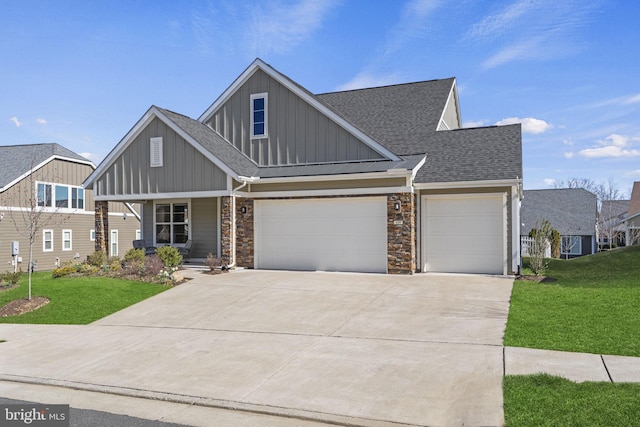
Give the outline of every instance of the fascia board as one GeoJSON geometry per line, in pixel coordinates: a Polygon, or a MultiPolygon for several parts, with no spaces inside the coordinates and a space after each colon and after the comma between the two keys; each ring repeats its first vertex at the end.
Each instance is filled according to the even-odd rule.
{"type": "Polygon", "coordinates": [[[95,196],[94,200],[99,201],[103,201],[126,202],[135,203],[147,200],[170,199],[178,199],[176,198],[187,199],[192,198],[219,197],[232,195],[230,190],[213,190],[211,191],[177,192],[178,193],[146,193],[126,195],[107,195],[95,196]]]}
{"type": "Polygon", "coordinates": [[[165,124],[177,133],[188,142],[199,152],[219,167],[226,173],[237,179],[237,174],[189,135],[163,114],[153,105],[116,146],[84,182],[83,187],[90,188],[98,177],[102,175],[107,168],[110,167],[114,160],[122,154],[125,150],[154,118],[158,118],[165,124]]]}
{"type": "Polygon", "coordinates": [[[77,159],[64,156],[57,155],[53,155],[19,176],[15,179],[0,189],[0,193],[5,191],[14,185],[26,178],[30,175],[50,162],[56,160],[61,160],[90,166],[94,171],[96,167],[94,163],[90,161],[84,161],[77,159]]]}
{"type": "Polygon", "coordinates": [[[84,182],[83,187],[88,188],[92,188],[94,182],[113,162],[131,143],[140,133],[155,117],[154,112],[155,108],[152,106],[147,111],[120,141],[110,152],[107,156],[84,182]]]}
{"type": "Polygon", "coordinates": [[[344,119],[335,113],[323,104],[319,102],[316,98],[305,91],[260,59],[256,59],[223,93],[197,120],[203,123],[207,121],[219,107],[225,103],[258,69],[260,69],[326,116],[341,126],[368,145],[374,150],[383,156],[394,161],[400,160],[400,158],[344,119]]]}
{"type": "Polygon", "coordinates": [[[154,107],[154,114],[168,126],[188,142],[199,152],[209,160],[225,172],[226,174],[231,176],[238,181],[239,175],[218,158],[205,148],[188,134],[181,128],[154,107]]]}
{"type": "Polygon", "coordinates": [[[259,192],[247,192],[239,191],[234,195],[245,198],[252,198],[256,199],[261,198],[303,197],[326,197],[337,196],[360,195],[372,195],[402,193],[414,193],[413,187],[405,186],[397,187],[377,187],[355,188],[331,189],[309,190],[290,190],[259,192]]]}
{"type": "Polygon", "coordinates": [[[355,180],[370,179],[393,178],[411,175],[408,170],[406,174],[390,174],[385,171],[383,172],[353,173],[349,174],[323,175],[298,176],[288,177],[261,178],[254,182],[259,184],[276,183],[305,182],[330,181],[336,181],[355,180]]]}
{"type": "Polygon", "coordinates": [[[474,188],[485,187],[498,187],[515,186],[520,184],[520,179],[509,179],[507,180],[493,180],[471,181],[448,182],[420,183],[414,183],[414,187],[419,190],[434,189],[474,188]]]}
{"type": "Polygon", "coordinates": [[[625,222],[629,220],[633,219],[639,216],[640,216],[640,212],[638,212],[636,213],[631,215],[625,218],[624,219],[623,221],[625,222]]]}

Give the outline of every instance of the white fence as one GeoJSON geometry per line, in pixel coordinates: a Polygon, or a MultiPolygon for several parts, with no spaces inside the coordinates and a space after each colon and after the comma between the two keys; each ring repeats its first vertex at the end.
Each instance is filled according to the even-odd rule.
{"type": "MultiPolygon", "coordinates": [[[[521,236],[521,256],[530,256],[529,248],[533,245],[534,239],[530,237],[526,236],[521,236]]],[[[550,242],[547,239],[546,241],[544,258],[551,258],[551,249],[550,242]]]]}

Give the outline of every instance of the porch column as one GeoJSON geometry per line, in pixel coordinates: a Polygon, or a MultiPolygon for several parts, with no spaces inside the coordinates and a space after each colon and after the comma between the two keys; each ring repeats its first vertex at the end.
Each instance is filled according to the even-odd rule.
{"type": "Polygon", "coordinates": [[[108,201],[95,201],[95,251],[103,251],[108,255],[109,241],[108,201]]]}
{"type": "Polygon", "coordinates": [[[233,219],[232,200],[231,196],[224,196],[220,198],[221,208],[221,254],[219,255],[222,259],[223,264],[229,265],[234,261],[233,252],[233,219]]]}
{"type": "Polygon", "coordinates": [[[416,270],[416,194],[412,193],[395,193],[387,196],[387,225],[388,247],[387,253],[388,261],[388,273],[395,274],[413,274],[416,270]]]}
{"type": "Polygon", "coordinates": [[[236,198],[236,206],[235,210],[236,224],[236,262],[238,266],[249,268],[254,268],[254,203],[253,199],[245,198],[236,198]]]}

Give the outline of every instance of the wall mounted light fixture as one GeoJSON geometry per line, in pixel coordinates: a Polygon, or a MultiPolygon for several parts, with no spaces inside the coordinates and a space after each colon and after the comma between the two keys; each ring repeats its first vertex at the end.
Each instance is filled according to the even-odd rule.
{"type": "Polygon", "coordinates": [[[246,214],[247,213],[247,209],[246,206],[242,206],[244,207],[241,207],[241,212],[242,214],[246,214]]]}
{"type": "Polygon", "coordinates": [[[401,205],[399,201],[396,201],[394,204],[395,211],[396,210],[400,210],[401,205]]]}

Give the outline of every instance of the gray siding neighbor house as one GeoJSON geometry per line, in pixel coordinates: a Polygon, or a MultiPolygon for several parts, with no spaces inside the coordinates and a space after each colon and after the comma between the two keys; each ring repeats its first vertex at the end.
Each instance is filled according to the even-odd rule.
{"type": "Polygon", "coordinates": [[[516,272],[519,264],[520,204],[522,193],[521,125],[462,129],[457,84],[453,78],[315,95],[258,58],[196,120],[152,105],[84,182],[86,189],[92,189],[98,203],[121,201],[142,204],[142,234],[148,246],[192,244],[192,258],[217,255],[230,266],[264,269],[350,271],[409,274],[419,271],[506,274],[516,272]]]}
{"type": "Polygon", "coordinates": [[[559,189],[525,190],[522,205],[522,221],[524,225],[522,229],[523,235],[527,236],[531,229],[535,228],[536,222],[540,225],[544,219],[549,221],[552,227],[560,233],[562,239],[561,248],[561,258],[571,258],[595,253],[597,249],[597,231],[596,227],[598,216],[596,195],[581,188],[573,188],[569,189],[559,189]]]}
{"type": "MultiPolygon", "coordinates": [[[[55,143],[24,145],[0,146],[0,271],[12,271],[16,269],[28,270],[29,248],[28,230],[30,213],[34,212],[39,215],[40,230],[35,236],[33,247],[34,270],[51,270],[62,263],[73,260],[82,261],[95,250],[95,210],[93,192],[82,187],[82,182],[95,170],[95,165],[85,158],[55,143]],[[18,242],[18,255],[14,257],[12,253],[12,242],[18,242]],[[36,201],[33,207],[30,198],[36,201]]],[[[123,244],[135,238],[140,225],[134,206],[129,208],[122,203],[109,203],[110,234],[107,239],[108,255],[122,256],[130,244],[123,244]]]]}
{"type": "Polygon", "coordinates": [[[640,181],[635,181],[633,187],[628,211],[625,217],[624,221],[626,237],[625,241],[627,245],[640,244],[640,181]]]}

